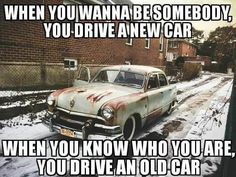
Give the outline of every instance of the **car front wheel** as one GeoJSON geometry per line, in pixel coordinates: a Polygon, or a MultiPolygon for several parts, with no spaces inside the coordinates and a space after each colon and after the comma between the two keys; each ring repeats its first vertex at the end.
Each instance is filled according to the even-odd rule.
{"type": "Polygon", "coordinates": [[[123,136],[125,140],[130,140],[134,137],[136,129],[136,121],[134,116],[132,116],[128,118],[125,123],[123,129],[123,136]]]}

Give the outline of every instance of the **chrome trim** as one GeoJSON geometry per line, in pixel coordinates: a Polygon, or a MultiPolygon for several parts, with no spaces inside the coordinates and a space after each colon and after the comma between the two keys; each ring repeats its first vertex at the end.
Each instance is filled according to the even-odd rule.
{"type": "Polygon", "coordinates": [[[71,123],[76,123],[82,125],[84,124],[84,122],[77,120],[79,121],[75,120],[69,119],[62,117],[59,118],[61,119],[71,123]]]}
{"type": "Polygon", "coordinates": [[[170,104],[174,101],[176,100],[174,100],[161,107],[155,110],[151,111],[151,112],[144,115],[143,118],[143,119],[147,117],[151,114],[155,112],[160,110],[161,109],[165,108],[166,107],[170,105],[168,104],[170,104]]]}
{"type": "MultiPolygon", "coordinates": [[[[123,134],[121,133],[119,134],[117,134],[113,136],[97,135],[93,134],[89,134],[87,139],[92,140],[102,140],[106,139],[113,140],[120,138],[122,138],[123,134]]],[[[83,137],[83,133],[80,131],[74,131],[75,135],[76,135],[75,138],[82,139],[83,137]]],[[[52,125],[52,129],[56,132],[60,134],[60,131],[61,127],[56,125],[52,125]]],[[[48,124],[43,122],[43,124],[48,127],[50,126],[48,124]]]]}
{"type": "Polygon", "coordinates": [[[55,108],[59,110],[60,110],[69,114],[70,114],[70,111],[69,110],[58,107],[55,108]]]}
{"type": "Polygon", "coordinates": [[[110,130],[120,128],[120,126],[108,126],[99,124],[95,124],[94,126],[99,128],[108,129],[110,130]]]}
{"type": "Polygon", "coordinates": [[[70,111],[60,107],[56,107],[56,109],[60,110],[69,114],[72,115],[85,116],[85,117],[94,118],[101,120],[104,122],[106,122],[105,118],[104,118],[100,116],[88,114],[79,112],[70,111]]]}
{"type": "MultiPolygon", "coordinates": [[[[98,128],[108,129],[111,130],[116,129],[121,127],[119,126],[109,126],[96,123],[93,125],[98,128]]],[[[83,125],[84,123],[85,122],[74,120],[68,119],[61,117],[59,118],[66,121],[67,121],[71,123],[77,123],[83,125]]]]}

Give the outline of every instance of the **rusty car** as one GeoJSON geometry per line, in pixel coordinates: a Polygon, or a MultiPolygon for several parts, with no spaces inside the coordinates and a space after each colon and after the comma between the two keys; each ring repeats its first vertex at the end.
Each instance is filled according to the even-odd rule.
{"type": "MultiPolygon", "coordinates": [[[[83,139],[114,139],[121,138],[129,140],[133,138],[136,133],[148,122],[156,119],[162,115],[171,113],[176,100],[176,89],[174,85],[169,84],[165,74],[162,70],[151,66],[131,65],[117,65],[102,68],[91,80],[90,76],[86,75],[85,79],[76,79],[73,87],[58,90],[50,94],[47,100],[48,109],[43,122],[51,131],[55,131],[63,135],[83,139]]],[[[79,75],[84,75],[83,72],[79,75]]]]}

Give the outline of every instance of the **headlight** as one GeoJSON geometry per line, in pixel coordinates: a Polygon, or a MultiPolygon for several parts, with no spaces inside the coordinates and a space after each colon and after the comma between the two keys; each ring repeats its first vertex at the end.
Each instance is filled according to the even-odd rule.
{"type": "Polygon", "coordinates": [[[113,117],[114,113],[114,112],[111,108],[107,107],[103,108],[102,112],[101,112],[103,117],[106,119],[109,119],[113,117]]]}
{"type": "Polygon", "coordinates": [[[51,96],[49,96],[47,100],[47,104],[50,106],[54,106],[55,102],[55,99],[51,96]]]}
{"type": "Polygon", "coordinates": [[[54,104],[54,100],[48,100],[47,103],[49,106],[53,106],[54,104]]]}

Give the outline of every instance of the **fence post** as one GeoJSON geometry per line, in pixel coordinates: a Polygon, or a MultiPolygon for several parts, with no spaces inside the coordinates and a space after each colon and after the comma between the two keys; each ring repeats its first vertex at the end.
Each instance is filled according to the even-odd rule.
{"type": "Polygon", "coordinates": [[[41,85],[44,86],[46,85],[46,64],[43,62],[41,62],[40,65],[40,75],[41,85]]]}
{"type": "Polygon", "coordinates": [[[69,63],[68,77],[68,87],[70,87],[70,76],[71,68],[69,63]]]}

